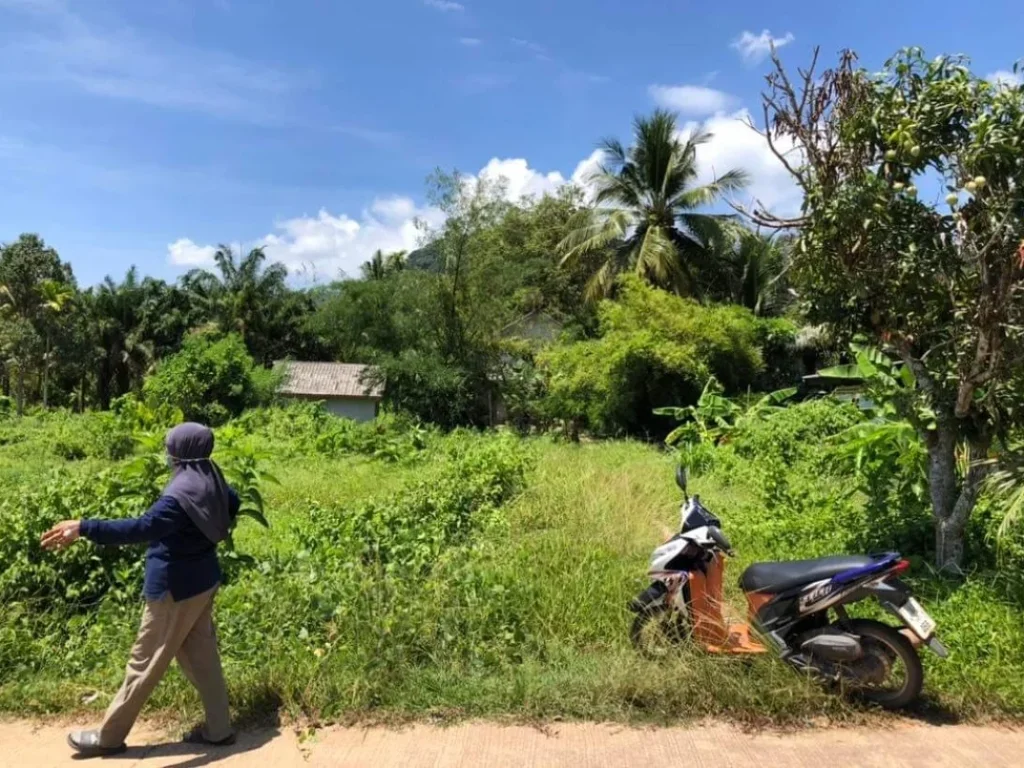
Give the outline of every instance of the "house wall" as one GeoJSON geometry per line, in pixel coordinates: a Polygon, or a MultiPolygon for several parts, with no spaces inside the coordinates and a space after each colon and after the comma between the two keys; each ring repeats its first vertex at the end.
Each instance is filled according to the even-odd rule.
{"type": "Polygon", "coordinates": [[[350,419],[359,422],[364,422],[374,420],[377,414],[377,401],[367,398],[334,398],[324,400],[324,406],[326,410],[337,417],[350,419]]]}

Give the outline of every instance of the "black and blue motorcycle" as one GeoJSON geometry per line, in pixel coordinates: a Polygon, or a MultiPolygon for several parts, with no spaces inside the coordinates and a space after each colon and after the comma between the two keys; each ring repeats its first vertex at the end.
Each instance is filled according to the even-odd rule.
{"type": "Polygon", "coordinates": [[[936,635],[936,624],[899,577],[910,565],[898,554],[838,556],[807,560],[753,563],[742,573],[739,584],[747,599],[749,624],[728,624],[722,613],[722,581],[725,558],[734,554],[730,543],[721,530],[721,522],[694,497],[687,496],[685,469],[677,471],[677,482],[683,492],[680,532],[653,552],[648,573],[653,583],[633,600],[630,607],[636,615],[631,632],[632,642],[644,653],[664,653],[682,640],[692,640],[714,653],[749,654],[773,651],[796,668],[838,685],[888,709],[904,708],[917,699],[924,683],[918,648],[925,646],[943,658],[949,654],[936,635]],[[900,628],[878,620],[849,617],[845,606],[871,597],[902,624],[900,628]]]}

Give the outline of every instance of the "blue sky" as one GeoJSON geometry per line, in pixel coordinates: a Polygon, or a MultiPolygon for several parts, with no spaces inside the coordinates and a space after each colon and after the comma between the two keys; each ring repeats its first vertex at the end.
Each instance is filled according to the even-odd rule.
{"type": "Polygon", "coordinates": [[[377,246],[387,249],[416,245],[415,218],[440,221],[424,200],[424,178],[437,166],[508,177],[510,194],[539,193],[586,172],[597,140],[607,134],[626,138],[631,118],[660,104],[680,110],[682,121],[708,121],[717,138],[701,158],[706,176],[739,164],[754,174],[753,195],[780,209],[795,205],[795,193],[754,135],[736,119],[758,112],[768,39],[775,39],[786,62],[806,64],[813,45],[821,45],[826,62],[842,47],[853,47],[872,70],[901,45],[923,45],[928,53],[967,52],[980,75],[1009,69],[1024,50],[1019,0],[986,0],[984,13],[947,0],[834,3],[687,2],[674,0],[178,0],[0,0],[0,243],[27,231],[38,231],[72,263],[81,283],[89,284],[136,264],[146,273],[171,278],[208,259],[216,242],[262,244],[301,280],[330,280],[342,271],[352,274],[377,246]]]}

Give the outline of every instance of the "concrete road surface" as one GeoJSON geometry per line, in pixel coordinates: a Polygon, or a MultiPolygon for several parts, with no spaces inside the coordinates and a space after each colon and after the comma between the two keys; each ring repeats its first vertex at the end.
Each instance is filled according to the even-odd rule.
{"type": "Polygon", "coordinates": [[[68,727],[9,721],[0,723],[0,766],[7,768],[48,768],[105,764],[125,768],[198,768],[206,766],[277,768],[359,767],[452,768],[459,766],[485,766],[489,768],[664,768],[682,766],[697,768],[840,768],[866,767],[891,768],[966,768],[970,766],[1024,766],[1024,732],[992,727],[900,725],[865,729],[824,728],[788,734],[744,732],[724,724],[663,729],[636,729],[594,724],[554,724],[543,729],[476,723],[444,728],[417,726],[397,730],[329,728],[301,740],[289,729],[242,732],[237,745],[228,749],[202,749],[174,743],[165,733],[142,726],[129,738],[130,751],[120,756],[83,762],[74,759],[64,740],[68,727]]]}

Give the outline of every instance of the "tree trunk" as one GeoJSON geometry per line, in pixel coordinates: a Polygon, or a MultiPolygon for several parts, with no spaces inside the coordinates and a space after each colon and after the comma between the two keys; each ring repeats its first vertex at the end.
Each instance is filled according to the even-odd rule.
{"type": "Polygon", "coordinates": [[[936,550],[935,559],[938,570],[961,574],[964,549],[964,533],[968,519],[975,506],[987,469],[983,462],[987,455],[989,441],[983,438],[969,441],[967,445],[969,464],[966,474],[962,481],[958,479],[956,453],[960,441],[959,430],[954,418],[940,419],[936,431],[929,436],[928,444],[929,462],[929,487],[935,522],[936,550]]]}
{"type": "Polygon", "coordinates": [[[25,408],[25,374],[23,362],[19,362],[17,376],[17,413],[18,417],[23,417],[25,408]]]}
{"type": "Polygon", "coordinates": [[[42,377],[42,404],[45,411],[48,406],[49,368],[50,364],[51,344],[48,331],[46,343],[46,350],[44,354],[42,377]]]}
{"type": "Polygon", "coordinates": [[[101,359],[98,373],[96,381],[96,397],[100,410],[104,411],[109,410],[111,398],[110,391],[110,383],[111,373],[110,369],[109,358],[106,356],[101,359]]]}

